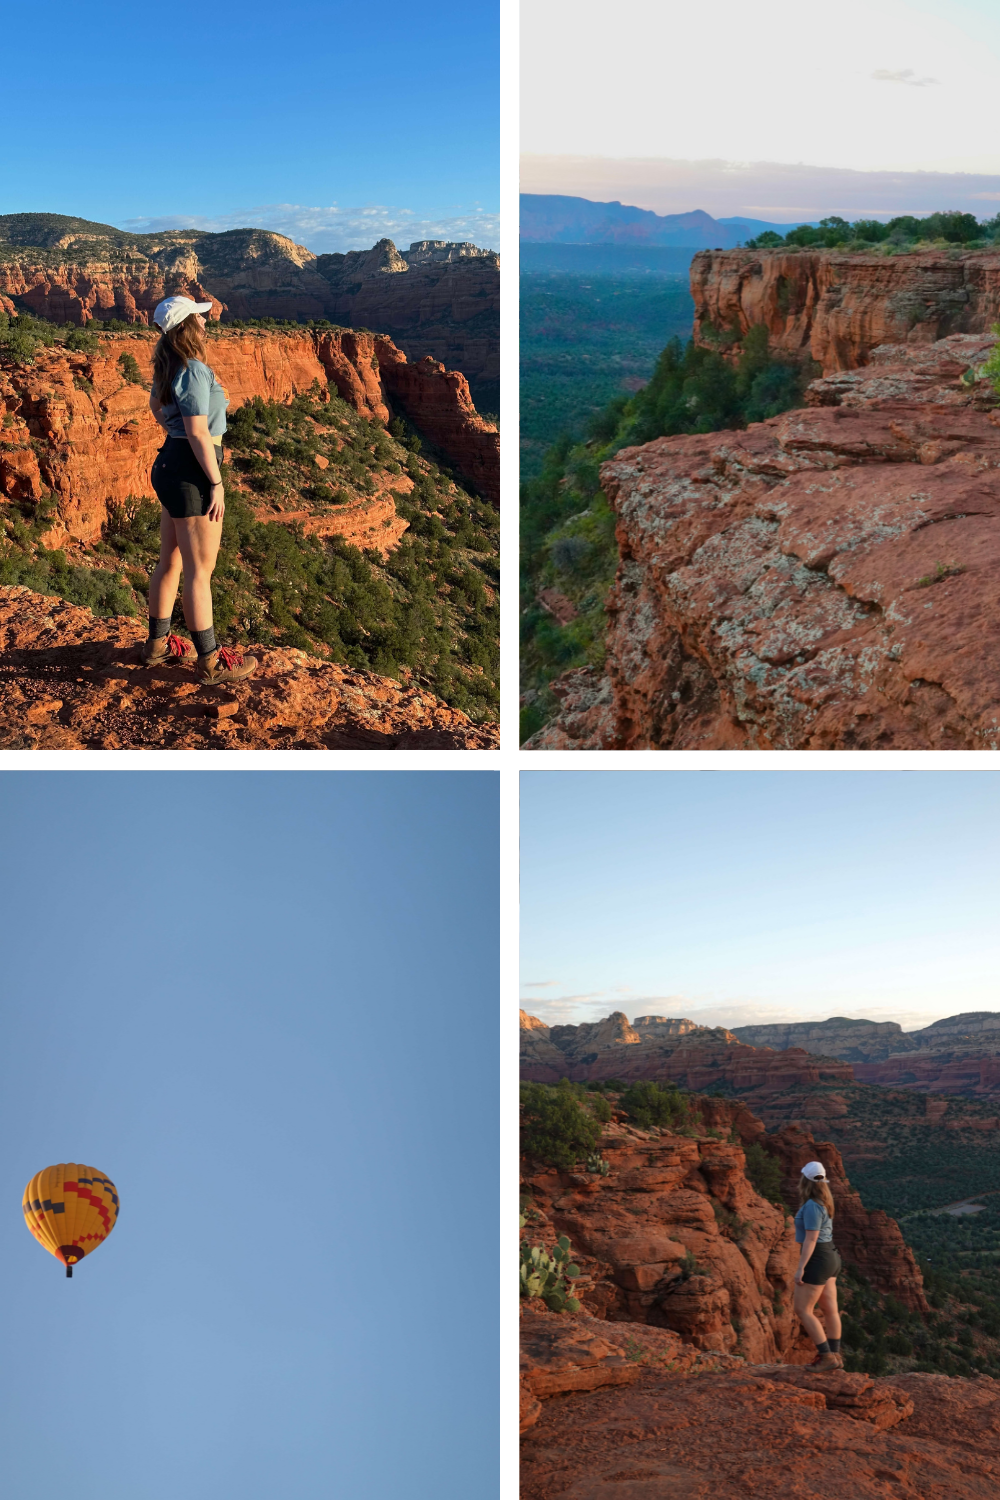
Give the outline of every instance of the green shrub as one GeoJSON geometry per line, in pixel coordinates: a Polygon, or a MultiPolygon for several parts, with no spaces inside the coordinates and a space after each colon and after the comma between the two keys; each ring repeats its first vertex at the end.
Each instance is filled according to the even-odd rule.
{"type": "Polygon", "coordinates": [[[619,1098],[619,1105],[627,1114],[632,1123],[644,1129],[687,1124],[689,1115],[688,1103],[675,1085],[669,1084],[664,1087],[653,1081],[640,1081],[630,1085],[619,1098]]]}
{"type": "Polygon", "coordinates": [[[601,1135],[600,1123],[589,1110],[583,1106],[572,1085],[564,1079],[554,1086],[537,1083],[523,1083],[520,1090],[522,1150],[526,1155],[546,1164],[567,1170],[593,1153],[601,1135]]]}
{"type": "Polygon", "coordinates": [[[120,355],[117,363],[123,378],[127,383],[143,386],[144,382],[138,362],[130,352],[125,352],[120,355]]]}
{"type": "Polygon", "coordinates": [[[744,1149],[746,1164],[746,1175],[757,1193],[778,1207],[786,1208],[781,1190],[782,1178],[781,1166],[777,1159],[768,1153],[760,1143],[755,1141],[744,1149]]]}

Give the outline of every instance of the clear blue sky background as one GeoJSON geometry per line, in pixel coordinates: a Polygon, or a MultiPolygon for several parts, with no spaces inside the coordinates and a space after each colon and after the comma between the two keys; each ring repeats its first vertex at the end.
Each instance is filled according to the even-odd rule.
{"type": "Polygon", "coordinates": [[[497,1493],[497,883],[498,776],[487,773],[130,773],[0,774],[0,926],[4,967],[0,1013],[0,1494],[16,1500],[50,1489],[78,1500],[401,1500],[477,1500],[497,1493]],[[116,1229],[67,1280],[62,1266],[36,1244],[21,1219],[21,1192],[35,1170],[67,1159],[104,1169],[119,1187],[122,1209],[116,1229]]]}
{"type": "Polygon", "coordinates": [[[388,0],[376,7],[336,0],[253,1],[216,8],[188,3],[143,7],[126,0],[95,0],[84,6],[57,0],[42,7],[20,6],[5,11],[0,212],[50,211],[114,223],[176,215],[214,218],[259,205],[389,205],[425,217],[499,209],[499,6],[463,0],[436,0],[431,6],[388,0]]]}
{"type": "Polygon", "coordinates": [[[712,1025],[843,1015],[892,1019],[913,1028],[964,1010],[1000,1010],[1000,777],[991,772],[604,772],[527,772],[522,775],[522,1005],[549,1022],[593,1020],[610,1013],[684,1015],[712,1025]]]}

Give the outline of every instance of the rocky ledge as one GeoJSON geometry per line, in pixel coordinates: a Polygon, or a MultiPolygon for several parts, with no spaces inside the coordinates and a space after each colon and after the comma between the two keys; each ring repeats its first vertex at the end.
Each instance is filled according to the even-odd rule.
{"type": "MultiPolygon", "coordinates": [[[[647,1357],[635,1347],[634,1379],[544,1396],[534,1395],[529,1367],[521,1473],[521,1500],[706,1500],[792,1500],[802,1496],[850,1497],[854,1500],[881,1500],[897,1495],[922,1500],[992,1500],[1000,1473],[1000,1384],[988,1377],[966,1379],[914,1372],[880,1379],[837,1371],[823,1375],[796,1367],[767,1364],[681,1373],[667,1360],[647,1357]]],[[[622,1360],[627,1325],[613,1325],[622,1360]]]]}
{"type": "Polygon", "coordinates": [[[974,374],[995,342],[989,335],[955,334],[933,344],[878,347],[866,367],[814,382],[806,407],[739,431],[662,439],[621,452],[602,468],[602,483],[616,514],[620,563],[608,605],[606,669],[579,668],[554,685],[562,711],[526,744],[531,749],[1000,749],[1000,420],[993,392],[974,374]]]}
{"type": "Polygon", "coordinates": [[[18,587],[0,587],[0,749],[276,749],[453,750],[499,748],[495,726],[478,726],[425,689],[318,659],[296,649],[251,648],[260,663],[255,676],[231,687],[200,687],[192,670],[177,666],[144,667],[138,654],[145,628],[134,619],[98,619],[88,610],[18,587]]]}

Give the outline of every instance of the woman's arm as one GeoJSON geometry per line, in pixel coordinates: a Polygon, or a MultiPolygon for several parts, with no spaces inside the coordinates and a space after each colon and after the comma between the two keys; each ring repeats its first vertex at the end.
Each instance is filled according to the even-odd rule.
{"type": "Polygon", "coordinates": [[[797,1284],[801,1284],[805,1268],[815,1249],[819,1235],[819,1229],[805,1231],[804,1240],[801,1246],[800,1258],[794,1279],[797,1284]]]}
{"type": "Polygon", "coordinates": [[[149,405],[155,420],[167,431],[167,423],[162,414],[163,409],[162,404],[157,397],[151,395],[149,405]]]}
{"type": "Polygon", "coordinates": [[[220,521],[224,513],[224,495],[215,452],[215,441],[208,433],[208,417],[204,415],[189,416],[183,415],[183,422],[190,445],[213,488],[211,503],[206,518],[212,521],[220,521]]]}

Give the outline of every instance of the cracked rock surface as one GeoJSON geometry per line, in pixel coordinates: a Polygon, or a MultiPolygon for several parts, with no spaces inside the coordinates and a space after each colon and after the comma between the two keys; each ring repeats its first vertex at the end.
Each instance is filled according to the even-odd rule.
{"type": "Polygon", "coordinates": [[[250,648],[259,665],[254,677],[231,685],[201,686],[193,669],[180,665],[144,666],[138,653],[146,632],[139,622],[126,618],[100,619],[88,610],[19,586],[0,587],[0,749],[430,749],[497,749],[496,726],[481,727],[425,689],[315,658],[295,648],[250,648]]]}
{"type": "Polygon", "coordinates": [[[607,605],[609,619],[606,670],[578,669],[553,685],[562,711],[524,747],[530,749],[998,749],[1000,740],[1000,418],[992,391],[974,374],[996,340],[979,335],[954,335],[933,344],[879,347],[866,367],[813,382],[806,407],[739,431],[667,438],[620,452],[602,468],[602,483],[616,514],[620,565],[607,605]]]}

